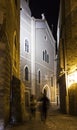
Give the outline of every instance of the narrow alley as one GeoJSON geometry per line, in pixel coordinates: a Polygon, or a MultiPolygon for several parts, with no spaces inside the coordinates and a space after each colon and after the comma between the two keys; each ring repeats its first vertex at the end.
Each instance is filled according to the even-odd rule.
{"type": "Polygon", "coordinates": [[[40,119],[39,111],[38,113],[37,111],[36,118],[36,119],[29,120],[29,119],[25,122],[24,123],[12,126],[8,125],[5,129],[6,130],[77,130],[77,117],[65,114],[60,113],[59,108],[57,108],[57,107],[53,105],[51,110],[49,112],[48,117],[46,123],[42,122],[40,119]]]}

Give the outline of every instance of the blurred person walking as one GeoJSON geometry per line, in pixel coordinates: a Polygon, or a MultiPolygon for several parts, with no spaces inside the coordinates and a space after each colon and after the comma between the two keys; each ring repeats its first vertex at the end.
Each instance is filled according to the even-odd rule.
{"type": "Polygon", "coordinates": [[[44,90],[44,94],[43,92],[42,96],[39,101],[40,101],[40,106],[39,110],[40,108],[41,121],[44,121],[45,122],[47,118],[47,115],[50,104],[50,100],[48,98],[46,94],[46,90],[44,90]]]}

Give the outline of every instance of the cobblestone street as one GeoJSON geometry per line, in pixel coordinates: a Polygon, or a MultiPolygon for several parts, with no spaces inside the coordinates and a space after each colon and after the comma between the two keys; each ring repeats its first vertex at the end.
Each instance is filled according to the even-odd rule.
{"type": "Polygon", "coordinates": [[[25,123],[13,126],[8,126],[4,129],[7,130],[77,130],[77,117],[64,114],[61,114],[58,109],[52,109],[54,110],[50,110],[46,123],[45,123],[40,120],[39,112],[37,112],[37,114],[36,119],[29,120],[28,119],[25,123]]]}

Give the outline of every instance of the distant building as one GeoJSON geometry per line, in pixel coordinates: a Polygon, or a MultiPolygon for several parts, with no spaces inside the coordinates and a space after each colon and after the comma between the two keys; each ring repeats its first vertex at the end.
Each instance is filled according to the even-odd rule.
{"type": "Polygon", "coordinates": [[[52,102],[56,102],[56,62],[55,57],[56,59],[55,46],[55,41],[51,31],[48,25],[44,15],[42,13],[42,19],[36,19],[33,17],[31,17],[31,13],[27,2],[25,0],[21,0],[21,4],[20,21],[20,70],[21,68],[20,75],[21,79],[25,86],[25,93],[28,97],[29,99],[30,94],[34,94],[37,98],[41,95],[39,94],[44,91],[45,88],[47,92],[47,95],[51,101],[52,102]]]}

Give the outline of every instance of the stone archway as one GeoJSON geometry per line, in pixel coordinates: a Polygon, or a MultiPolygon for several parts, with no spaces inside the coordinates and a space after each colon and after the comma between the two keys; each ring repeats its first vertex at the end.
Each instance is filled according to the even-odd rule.
{"type": "Polygon", "coordinates": [[[43,86],[45,87],[42,88],[42,92],[43,94],[45,89],[47,93],[47,97],[51,100],[51,97],[50,88],[47,84],[43,86]]]}

